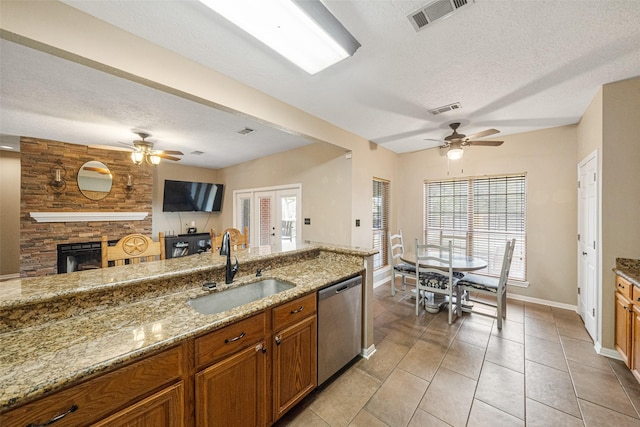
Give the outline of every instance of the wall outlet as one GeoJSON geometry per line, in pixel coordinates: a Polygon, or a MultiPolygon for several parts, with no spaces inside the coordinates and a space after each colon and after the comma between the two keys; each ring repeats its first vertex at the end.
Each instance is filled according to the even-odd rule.
{"type": "Polygon", "coordinates": [[[356,227],[360,227],[360,219],[356,219],[355,221],[355,225],[356,227]]]}

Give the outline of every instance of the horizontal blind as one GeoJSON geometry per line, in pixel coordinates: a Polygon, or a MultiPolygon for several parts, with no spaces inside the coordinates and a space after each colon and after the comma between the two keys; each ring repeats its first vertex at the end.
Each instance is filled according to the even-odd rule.
{"type": "Polygon", "coordinates": [[[443,234],[466,238],[466,247],[459,251],[485,259],[488,263],[488,267],[478,273],[498,277],[500,273],[506,240],[516,238],[516,244],[509,277],[516,280],[526,280],[526,186],[525,175],[510,175],[425,182],[424,189],[424,220],[425,242],[438,244],[443,234]]]}
{"type": "Polygon", "coordinates": [[[373,258],[374,269],[378,269],[388,265],[388,228],[389,206],[389,182],[384,180],[374,179],[373,184],[372,213],[373,226],[372,235],[372,247],[379,251],[373,258]]]}

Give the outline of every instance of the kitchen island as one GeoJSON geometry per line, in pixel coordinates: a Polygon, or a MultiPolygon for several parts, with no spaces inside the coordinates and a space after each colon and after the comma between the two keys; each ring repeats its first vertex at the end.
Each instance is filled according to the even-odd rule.
{"type": "Polygon", "coordinates": [[[270,247],[259,247],[236,252],[240,265],[239,273],[232,284],[224,285],[225,258],[215,253],[207,253],[186,257],[135,265],[8,281],[0,284],[0,414],[35,400],[85,381],[253,316],[266,310],[314,293],[319,289],[357,274],[363,274],[366,284],[363,288],[364,314],[363,353],[373,349],[373,328],[367,302],[371,295],[371,259],[376,251],[311,244],[289,251],[283,251],[270,247]],[[290,289],[218,314],[203,315],[186,304],[187,300],[210,292],[202,289],[203,282],[216,281],[221,290],[265,278],[275,278],[296,285],[290,289]],[[255,277],[259,268],[263,277],[255,277]]]}

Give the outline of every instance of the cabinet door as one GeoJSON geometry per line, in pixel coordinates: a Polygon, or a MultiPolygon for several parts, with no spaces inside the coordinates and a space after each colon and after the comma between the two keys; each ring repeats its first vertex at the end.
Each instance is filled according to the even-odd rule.
{"type": "Polygon", "coordinates": [[[264,342],[245,349],[196,374],[196,426],[231,426],[235,427],[246,426],[261,426],[265,424],[266,400],[266,352],[264,342]]]}
{"type": "Polygon", "coordinates": [[[274,334],[273,369],[273,394],[274,422],[315,388],[317,376],[317,337],[316,316],[312,315],[289,327],[274,334]]]}
{"type": "Polygon", "coordinates": [[[102,421],[94,424],[94,427],[179,427],[184,426],[184,386],[182,381],[157,393],[125,409],[102,421]]]}
{"type": "Polygon", "coordinates": [[[634,304],[633,313],[632,338],[632,357],[631,368],[634,375],[640,383],[640,303],[634,304]]]}
{"type": "Polygon", "coordinates": [[[631,333],[632,309],[631,301],[619,292],[616,292],[615,319],[615,347],[622,357],[626,365],[630,367],[631,333]]]}

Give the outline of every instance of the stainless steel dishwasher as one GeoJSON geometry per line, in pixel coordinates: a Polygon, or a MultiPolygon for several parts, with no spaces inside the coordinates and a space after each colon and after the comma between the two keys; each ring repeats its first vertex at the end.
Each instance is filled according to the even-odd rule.
{"type": "Polygon", "coordinates": [[[318,376],[317,380],[318,386],[322,384],[361,352],[362,306],[362,279],[360,275],[320,290],[318,292],[318,376]]]}

